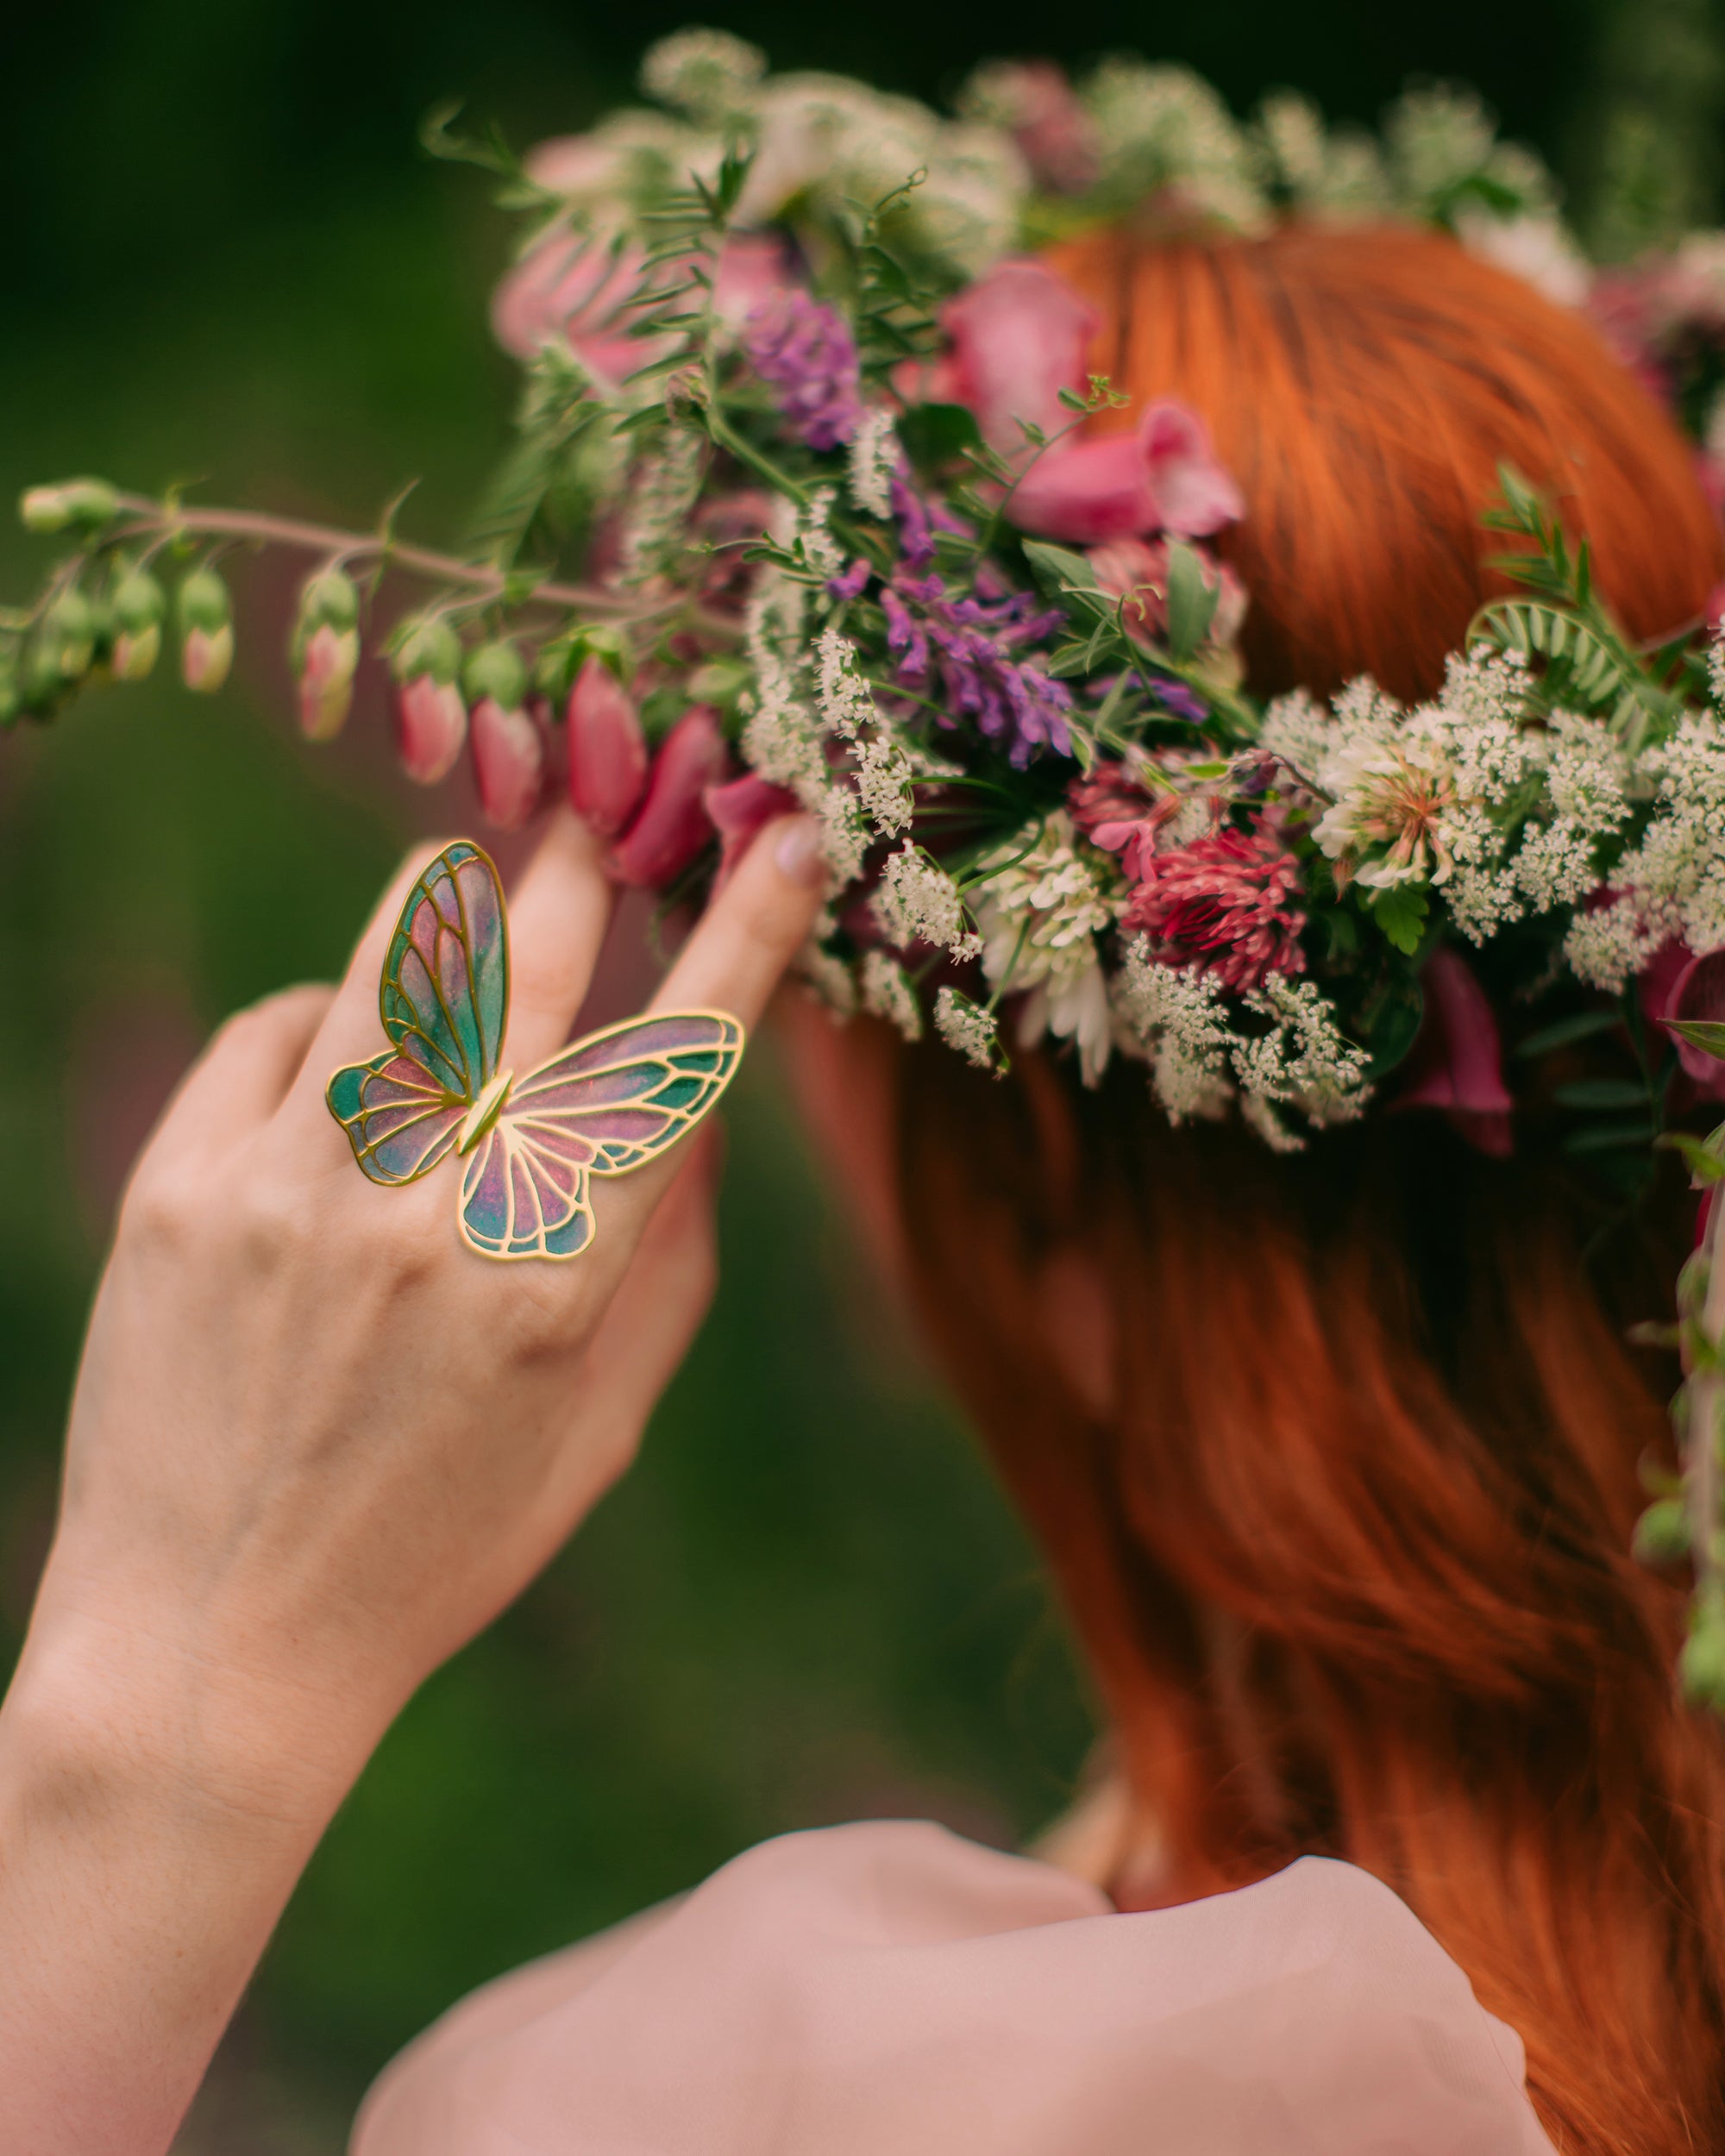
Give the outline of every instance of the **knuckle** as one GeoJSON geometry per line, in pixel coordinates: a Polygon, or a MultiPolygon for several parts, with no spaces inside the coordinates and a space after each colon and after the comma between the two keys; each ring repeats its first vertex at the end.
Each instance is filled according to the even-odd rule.
{"type": "Polygon", "coordinates": [[[119,1219],[119,1238],[129,1246],[158,1255],[178,1250],[185,1242],[199,1210],[194,1178],[183,1166],[170,1169],[146,1162],[135,1175],[122,1199],[119,1219]]]}

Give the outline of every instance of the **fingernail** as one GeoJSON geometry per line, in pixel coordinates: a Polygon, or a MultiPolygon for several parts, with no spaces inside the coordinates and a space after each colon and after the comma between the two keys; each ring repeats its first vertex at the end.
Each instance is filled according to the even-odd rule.
{"type": "Polygon", "coordinates": [[[774,856],[779,871],[790,881],[812,887],[825,881],[826,868],[822,849],[823,828],[818,819],[806,815],[793,821],[777,840],[774,856]]]}

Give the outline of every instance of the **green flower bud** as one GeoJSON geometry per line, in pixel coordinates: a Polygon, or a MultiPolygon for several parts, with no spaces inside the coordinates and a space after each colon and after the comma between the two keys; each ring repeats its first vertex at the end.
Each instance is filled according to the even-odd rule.
{"type": "Polygon", "coordinates": [[[1691,1620],[1691,1631],[1679,1657],[1678,1675],[1684,1698],[1692,1705],[1709,1707],[1725,1713],[1725,1608],[1716,1593],[1704,1598],[1696,1608],[1691,1620]]]}
{"type": "Polygon", "coordinates": [[[405,683],[429,675],[441,688],[455,682],[461,670],[462,648],[459,636],[446,617],[429,615],[411,618],[399,626],[392,640],[391,665],[397,680],[405,683]]]}
{"type": "Polygon", "coordinates": [[[1640,1562],[1653,1568],[1661,1568],[1681,1562],[1690,1552],[1690,1532],[1686,1507],[1681,1497],[1671,1496],[1657,1500],[1642,1514],[1634,1535],[1634,1554],[1640,1562]]]}
{"type": "Polygon", "coordinates": [[[53,642],[38,634],[27,648],[18,677],[18,692],[22,711],[33,718],[50,717],[64,699],[69,686],[53,642]]]}
{"type": "Polygon", "coordinates": [[[99,625],[94,609],[85,595],[74,589],[61,593],[47,611],[40,631],[55,671],[67,682],[76,680],[88,671],[94,655],[99,625]]]}
{"type": "Polygon", "coordinates": [[[191,572],[181,584],[179,594],[179,617],[182,633],[197,630],[212,635],[231,625],[231,605],[228,591],[221,578],[206,566],[191,572]]]}
{"type": "Polygon", "coordinates": [[[147,571],[135,567],[124,574],[114,588],[111,605],[116,627],[110,654],[112,670],[116,680],[135,681],[147,677],[160,655],[166,599],[160,585],[147,571]]]}
{"type": "Polygon", "coordinates": [[[56,533],[75,525],[98,527],[111,522],[118,511],[119,505],[116,488],[101,479],[85,477],[26,490],[20,501],[20,517],[27,529],[41,533],[56,533]]]}
{"type": "Polygon", "coordinates": [[[341,568],[330,564],[312,576],[302,589],[297,635],[302,640],[320,627],[327,625],[340,632],[355,628],[360,612],[360,595],[353,580],[341,568]]]}
{"type": "Polygon", "coordinates": [[[121,631],[141,634],[160,624],[166,614],[166,599],[161,586],[147,570],[135,567],[126,573],[114,588],[111,604],[121,631]]]}
{"type": "Polygon", "coordinates": [[[478,648],[468,657],[464,672],[464,685],[470,701],[489,698],[505,711],[514,711],[522,705],[527,690],[527,672],[513,644],[500,640],[478,648]]]}

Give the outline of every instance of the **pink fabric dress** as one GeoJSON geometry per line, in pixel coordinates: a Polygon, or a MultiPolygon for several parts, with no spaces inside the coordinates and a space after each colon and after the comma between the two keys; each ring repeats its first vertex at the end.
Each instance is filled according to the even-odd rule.
{"type": "Polygon", "coordinates": [[[1477,2004],[1465,1977],[1391,1890],[1349,1865],[1311,1858],[1247,1889],[1147,1914],[1115,1914],[1098,1891],[1044,1864],[989,1851],[928,1824],[885,1822],[791,1835],[747,1852],[684,1900],[489,1985],[455,2009],[391,2065],[370,2094],[354,2133],[353,2156],[1552,2156],[1524,2092],[1520,2040],[1477,2004]]]}

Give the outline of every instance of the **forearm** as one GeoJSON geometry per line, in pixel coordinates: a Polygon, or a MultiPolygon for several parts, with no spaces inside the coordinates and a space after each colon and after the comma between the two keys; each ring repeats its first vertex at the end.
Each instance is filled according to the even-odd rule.
{"type": "Polygon", "coordinates": [[[0,1717],[0,2140],[9,2156],[155,2156],[168,2147],[217,2040],[348,1779],[322,1761],[311,1775],[269,1735],[270,1714],[240,1680],[159,1639],[116,1626],[93,1628],[39,1619],[0,1717]]]}

